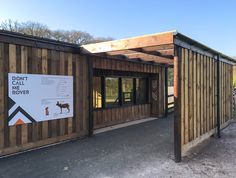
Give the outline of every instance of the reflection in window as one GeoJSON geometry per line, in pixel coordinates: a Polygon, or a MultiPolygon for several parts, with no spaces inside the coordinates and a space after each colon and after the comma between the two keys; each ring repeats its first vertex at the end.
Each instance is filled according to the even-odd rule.
{"type": "Polygon", "coordinates": [[[101,85],[101,77],[93,77],[93,108],[101,108],[102,106],[102,100],[101,85]]]}
{"type": "Polygon", "coordinates": [[[117,106],[119,103],[119,80],[118,78],[114,78],[110,77],[111,78],[106,78],[105,81],[105,100],[106,106],[117,106]]]}
{"type": "Polygon", "coordinates": [[[130,103],[133,103],[133,79],[131,78],[122,78],[122,103],[126,104],[130,103]]]}
{"type": "Polygon", "coordinates": [[[147,101],[147,79],[143,78],[137,78],[136,81],[136,102],[139,103],[146,103],[147,101]]]}

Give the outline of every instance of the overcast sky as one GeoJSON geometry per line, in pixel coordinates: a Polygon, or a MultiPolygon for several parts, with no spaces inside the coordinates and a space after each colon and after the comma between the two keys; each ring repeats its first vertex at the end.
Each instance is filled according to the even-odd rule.
{"type": "Polygon", "coordinates": [[[226,54],[236,56],[236,0],[152,0],[0,0],[0,22],[9,19],[23,21],[36,21],[45,24],[51,29],[78,30],[86,31],[97,37],[112,37],[116,39],[154,33],[176,29],[180,32],[226,54]]]}

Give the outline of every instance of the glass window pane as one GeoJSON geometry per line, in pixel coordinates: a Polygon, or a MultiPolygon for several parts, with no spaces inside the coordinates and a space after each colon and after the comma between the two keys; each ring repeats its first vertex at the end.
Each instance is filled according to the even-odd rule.
{"type": "Polygon", "coordinates": [[[101,85],[101,77],[93,77],[93,107],[96,108],[101,108],[102,106],[102,100],[101,85]]]}
{"type": "Polygon", "coordinates": [[[105,81],[105,90],[106,94],[105,98],[106,106],[117,106],[119,103],[119,89],[118,85],[119,81],[118,78],[106,78],[105,81]]]}
{"type": "Polygon", "coordinates": [[[146,103],[147,101],[147,79],[145,78],[137,78],[136,81],[136,99],[137,103],[146,103]]]}
{"type": "Polygon", "coordinates": [[[123,103],[127,104],[128,103],[133,103],[133,79],[131,78],[122,78],[122,95],[123,103]]]}

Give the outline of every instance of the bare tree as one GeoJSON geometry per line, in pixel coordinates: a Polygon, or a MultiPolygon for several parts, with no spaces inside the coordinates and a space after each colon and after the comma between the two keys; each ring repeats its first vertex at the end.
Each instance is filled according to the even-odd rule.
{"type": "Polygon", "coordinates": [[[6,20],[5,21],[1,23],[0,28],[4,30],[15,32],[21,32],[21,24],[17,21],[13,21],[10,19],[6,20]]]}
{"type": "Polygon", "coordinates": [[[29,22],[22,23],[21,26],[21,32],[25,34],[36,36],[47,38],[50,38],[51,36],[51,32],[49,28],[45,25],[41,24],[37,22],[27,21],[29,22]]]}
{"type": "Polygon", "coordinates": [[[60,41],[77,44],[85,44],[99,42],[105,41],[112,40],[112,38],[102,38],[104,37],[99,38],[95,38],[90,34],[86,32],[73,30],[72,31],[56,30],[51,30],[45,25],[37,22],[29,21],[21,23],[17,21],[13,21],[9,19],[1,23],[0,26],[1,29],[31,35],[46,38],[48,38],[60,41]]]}

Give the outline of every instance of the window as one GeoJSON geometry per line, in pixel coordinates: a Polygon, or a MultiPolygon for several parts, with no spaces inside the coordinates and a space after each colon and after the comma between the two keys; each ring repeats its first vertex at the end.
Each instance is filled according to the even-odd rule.
{"type": "Polygon", "coordinates": [[[93,79],[93,107],[94,109],[101,108],[105,108],[118,107],[127,105],[140,104],[144,104],[148,102],[148,89],[149,91],[148,83],[148,79],[146,78],[133,78],[130,76],[125,77],[115,76],[94,76],[93,79]]]}
{"type": "Polygon", "coordinates": [[[105,78],[105,103],[107,107],[118,106],[119,104],[119,78],[115,78],[109,77],[110,78],[105,78]]]}
{"type": "Polygon", "coordinates": [[[133,95],[134,90],[133,85],[133,79],[131,78],[122,78],[122,103],[127,104],[133,103],[134,99],[133,97],[134,93],[133,95]]]}
{"type": "Polygon", "coordinates": [[[101,108],[102,106],[102,99],[101,84],[101,77],[93,77],[93,108],[101,108]]]}
{"type": "Polygon", "coordinates": [[[137,78],[136,81],[136,100],[137,104],[142,103],[146,103],[148,99],[147,94],[147,79],[145,78],[137,78]]]}

